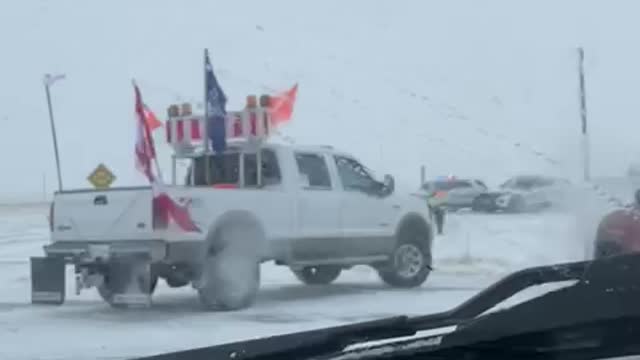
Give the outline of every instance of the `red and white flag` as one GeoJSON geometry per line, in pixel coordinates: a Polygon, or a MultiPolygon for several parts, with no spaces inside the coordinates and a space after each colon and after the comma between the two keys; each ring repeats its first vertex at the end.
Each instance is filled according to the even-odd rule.
{"type": "Polygon", "coordinates": [[[162,127],[163,126],[162,122],[158,119],[154,112],[145,104],[142,105],[144,106],[145,120],[149,127],[152,132],[158,128],[162,127]]]}
{"type": "Polygon", "coordinates": [[[271,118],[272,124],[276,127],[282,124],[289,122],[292,116],[294,106],[296,99],[298,87],[297,82],[292,88],[288,90],[278,94],[271,97],[270,107],[271,113],[271,118]]]}
{"type": "Polygon", "coordinates": [[[180,205],[173,200],[166,191],[161,179],[156,175],[157,171],[157,163],[154,162],[156,155],[151,126],[148,121],[144,103],[139,89],[134,82],[135,98],[135,110],[137,121],[137,135],[135,147],[135,154],[136,168],[143,173],[150,183],[152,187],[153,195],[153,208],[154,216],[161,224],[168,224],[171,220],[179,226],[182,230],[192,232],[200,232],[200,230],[193,221],[190,215],[188,208],[180,205]],[[156,163],[156,173],[154,173],[152,163],[156,163]]]}

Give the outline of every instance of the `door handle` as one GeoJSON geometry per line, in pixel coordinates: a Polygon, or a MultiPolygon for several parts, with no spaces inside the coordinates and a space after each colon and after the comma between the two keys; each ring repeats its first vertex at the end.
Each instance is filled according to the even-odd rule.
{"type": "Polygon", "coordinates": [[[99,195],[95,197],[93,201],[94,205],[105,205],[108,203],[106,195],[99,195]]]}

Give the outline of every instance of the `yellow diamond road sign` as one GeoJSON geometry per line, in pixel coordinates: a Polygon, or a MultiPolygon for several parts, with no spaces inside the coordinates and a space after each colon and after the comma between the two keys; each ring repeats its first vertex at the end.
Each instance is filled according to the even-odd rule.
{"type": "Polygon", "coordinates": [[[87,178],[90,183],[97,189],[104,189],[109,188],[116,178],[114,174],[103,164],[99,164],[87,178]]]}

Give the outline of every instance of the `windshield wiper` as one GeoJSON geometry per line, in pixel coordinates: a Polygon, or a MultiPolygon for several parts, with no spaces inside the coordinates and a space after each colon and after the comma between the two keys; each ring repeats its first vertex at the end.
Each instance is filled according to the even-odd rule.
{"type": "Polygon", "coordinates": [[[586,326],[590,324],[640,316],[640,254],[628,254],[603,259],[529,268],[509,275],[451,310],[424,316],[411,317],[401,316],[341,326],[277,336],[139,358],[140,360],[181,359],[301,359],[339,353],[352,344],[416,335],[420,331],[435,329],[457,325],[456,330],[442,337],[438,349],[462,347],[531,334],[562,329],[580,324],[586,326]],[[507,309],[485,315],[483,313],[523,290],[537,284],[576,280],[575,284],[550,292],[507,309]]]}

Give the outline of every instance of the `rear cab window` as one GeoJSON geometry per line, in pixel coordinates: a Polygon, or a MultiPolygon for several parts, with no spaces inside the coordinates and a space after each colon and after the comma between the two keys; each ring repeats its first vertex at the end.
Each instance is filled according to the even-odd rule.
{"type": "Polygon", "coordinates": [[[302,188],[310,190],[328,190],[332,189],[331,179],[326,160],[324,155],[322,154],[306,152],[296,152],[294,154],[299,176],[299,180],[302,188]]]}
{"type": "MultiPolygon", "coordinates": [[[[240,176],[239,172],[240,160],[240,152],[234,151],[228,151],[223,154],[219,154],[208,156],[210,173],[210,185],[232,184],[236,185],[240,185],[240,176]]],[[[261,149],[262,179],[262,185],[273,185],[281,183],[281,173],[276,154],[272,149],[261,149]]],[[[193,159],[192,163],[185,179],[185,184],[192,186],[206,186],[206,161],[203,155],[193,159]]],[[[258,185],[257,162],[257,153],[244,153],[244,187],[255,187],[258,185]]]]}

